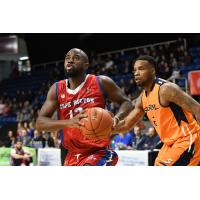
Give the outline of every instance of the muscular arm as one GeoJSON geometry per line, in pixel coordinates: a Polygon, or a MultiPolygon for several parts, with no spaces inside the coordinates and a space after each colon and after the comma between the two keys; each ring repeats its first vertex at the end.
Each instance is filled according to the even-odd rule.
{"type": "Polygon", "coordinates": [[[132,104],[130,100],[128,98],[123,92],[115,83],[113,80],[108,77],[104,76],[99,76],[101,85],[102,85],[104,91],[107,98],[111,101],[120,105],[120,108],[118,112],[115,116],[119,119],[122,119],[128,115],[132,109],[132,104]]]}
{"type": "Polygon", "coordinates": [[[39,116],[36,122],[36,127],[38,130],[39,131],[45,130],[46,131],[53,131],[61,129],[64,127],[65,127],[65,120],[59,120],[51,119],[52,116],[55,111],[56,111],[58,104],[56,97],[56,84],[52,85],[48,92],[46,100],[42,107],[40,111],[39,116]]]}
{"type": "Polygon", "coordinates": [[[61,120],[51,119],[51,118],[53,114],[56,110],[58,106],[58,104],[56,94],[56,84],[55,84],[53,85],[52,85],[48,92],[46,100],[42,107],[40,111],[39,116],[36,122],[36,127],[38,131],[43,131],[41,130],[50,131],[56,131],[61,129],[65,127],[74,126],[80,122],[78,122],[82,115],[77,115],[75,118],[67,120],[61,120]]]}
{"type": "Polygon", "coordinates": [[[144,111],[142,107],[141,98],[141,94],[137,99],[136,104],[134,110],[130,113],[129,114],[124,120],[120,121],[116,127],[113,131],[113,133],[125,133],[129,131],[133,126],[137,124],[137,123],[144,115],[144,111]]]}
{"type": "Polygon", "coordinates": [[[172,102],[178,105],[182,108],[192,113],[195,117],[199,125],[200,123],[200,104],[196,101],[190,96],[179,88],[176,84],[170,83],[166,83],[160,87],[159,95],[160,97],[160,103],[165,106],[167,106],[172,102]]]}

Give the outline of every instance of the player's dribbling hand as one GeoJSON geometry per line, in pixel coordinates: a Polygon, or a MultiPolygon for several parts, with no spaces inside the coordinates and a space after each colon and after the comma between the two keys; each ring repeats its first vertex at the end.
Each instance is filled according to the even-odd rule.
{"type": "Polygon", "coordinates": [[[114,115],[111,111],[108,111],[112,118],[113,118],[113,123],[112,128],[113,130],[118,123],[119,121],[119,118],[115,116],[114,115]]]}
{"type": "Polygon", "coordinates": [[[85,111],[83,111],[77,115],[73,118],[71,120],[71,126],[75,127],[84,126],[84,122],[82,121],[81,120],[88,117],[85,111]]]}

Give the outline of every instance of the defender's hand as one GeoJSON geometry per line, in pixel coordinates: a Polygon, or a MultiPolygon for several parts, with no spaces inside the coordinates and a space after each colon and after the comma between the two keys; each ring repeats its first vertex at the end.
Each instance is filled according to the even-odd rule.
{"type": "Polygon", "coordinates": [[[120,133],[121,129],[125,123],[125,120],[120,120],[112,130],[111,135],[117,134],[120,133]]]}
{"type": "Polygon", "coordinates": [[[112,128],[115,129],[115,128],[120,121],[120,119],[116,116],[114,117],[113,118],[113,124],[112,128]]]}

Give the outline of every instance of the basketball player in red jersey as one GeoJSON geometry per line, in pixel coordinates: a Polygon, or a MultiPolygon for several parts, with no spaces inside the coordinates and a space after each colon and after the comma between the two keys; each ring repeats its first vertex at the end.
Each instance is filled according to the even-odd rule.
{"type": "Polygon", "coordinates": [[[116,165],[118,158],[116,153],[109,148],[110,140],[96,140],[94,141],[86,139],[84,136],[76,126],[81,125],[79,121],[82,118],[87,116],[80,112],[87,108],[94,107],[98,107],[105,108],[106,98],[121,105],[119,111],[113,118],[114,122],[113,127],[117,124],[119,120],[124,118],[132,110],[132,105],[130,101],[120,89],[113,81],[113,80],[105,76],[97,76],[89,74],[86,75],[86,71],[89,65],[88,57],[85,52],[79,49],[71,49],[66,55],[64,65],[64,70],[68,78],[69,79],[62,80],[52,85],[48,92],[47,99],[42,107],[38,118],[36,124],[38,130],[54,131],[62,129],[63,131],[63,146],[69,151],[66,157],[64,165],[67,166],[78,166],[89,165],[93,166],[112,165],[116,165]],[[53,113],[54,113],[57,108],[59,120],[50,119],[53,113]]]}
{"type": "Polygon", "coordinates": [[[198,165],[200,158],[200,104],[187,94],[184,92],[175,84],[156,77],[156,63],[153,57],[149,56],[140,56],[133,65],[133,71],[136,83],[138,86],[142,86],[144,89],[140,96],[137,99],[135,108],[125,119],[120,121],[113,132],[126,132],[133,127],[140,118],[146,113],[150,121],[155,128],[164,144],[156,158],[155,165],[168,166],[175,166],[198,165]]]}

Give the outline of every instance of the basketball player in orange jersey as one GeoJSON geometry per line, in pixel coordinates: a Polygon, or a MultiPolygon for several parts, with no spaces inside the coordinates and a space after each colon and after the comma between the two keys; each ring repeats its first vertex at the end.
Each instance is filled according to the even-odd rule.
{"type": "Polygon", "coordinates": [[[109,139],[88,140],[76,126],[83,125],[79,121],[86,116],[80,112],[87,108],[94,107],[98,107],[105,108],[106,103],[106,99],[108,99],[119,104],[120,106],[119,112],[113,117],[114,125],[115,126],[119,120],[124,118],[132,110],[132,105],[130,101],[120,89],[113,81],[113,80],[105,76],[97,76],[89,74],[86,75],[86,71],[89,65],[88,57],[85,52],[79,49],[71,49],[66,55],[64,65],[64,70],[68,78],[69,79],[62,80],[52,85],[48,92],[47,99],[42,107],[38,118],[36,124],[38,130],[54,131],[61,129],[63,130],[63,145],[68,151],[64,165],[69,166],[98,165],[96,166],[109,165],[116,165],[118,159],[117,155],[113,150],[109,148],[109,139]],[[50,119],[55,110],[58,112],[59,120],[50,119]]]}
{"type": "Polygon", "coordinates": [[[200,158],[200,104],[195,101],[194,99],[184,92],[175,84],[156,77],[156,63],[153,57],[149,56],[138,57],[133,65],[133,72],[136,83],[138,86],[142,86],[144,90],[137,99],[135,108],[125,119],[120,121],[113,132],[126,132],[131,129],[142,116],[146,113],[150,121],[156,130],[164,144],[156,158],[155,165],[168,166],[175,166],[198,165],[200,158]]]}

